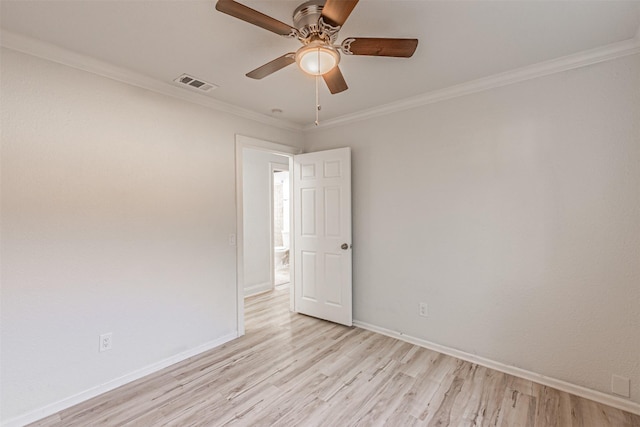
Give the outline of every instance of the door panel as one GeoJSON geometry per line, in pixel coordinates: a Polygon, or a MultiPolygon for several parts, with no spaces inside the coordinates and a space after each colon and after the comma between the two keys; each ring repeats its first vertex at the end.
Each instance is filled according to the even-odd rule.
{"type": "Polygon", "coordinates": [[[352,263],[351,240],[351,191],[350,148],[339,149],[294,156],[294,202],[295,228],[294,239],[295,287],[295,308],[297,312],[350,326],[352,322],[352,263]]]}
{"type": "Polygon", "coordinates": [[[300,268],[302,280],[301,279],[302,289],[301,295],[304,300],[317,301],[316,282],[316,260],[317,254],[314,252],[301,251],[301,260],[302,260],[300,268]]]}
{"type": "Polygon", "coordinates": [[[340,205],[341,191],[339,187],[333,187],[331,188],[325,188],[325,233],[327,237],[341,237],[340,226],[340,205]]]}
{"type": "Polygon", "coordinates": [[[316,234],[316,189],[312,188],[303,188],[300,192],[300,197],[302,205],[300,218],[302,227],[301,234],[306,237],[317,237],[316,234]]]}

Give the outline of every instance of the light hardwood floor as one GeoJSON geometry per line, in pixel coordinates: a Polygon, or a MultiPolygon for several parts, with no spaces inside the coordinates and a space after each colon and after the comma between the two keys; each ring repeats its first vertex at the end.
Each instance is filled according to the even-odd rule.
{"type": "Polygon", "coordinates": [[[640,426],[640,417],[553,389],[358,328],[349,328],[289,312],[287,289],[251,297],[246,302],[246,335],[224,345],[37,422],[33,426],[349,426],[363,425],[418,426],[640,426]]]}

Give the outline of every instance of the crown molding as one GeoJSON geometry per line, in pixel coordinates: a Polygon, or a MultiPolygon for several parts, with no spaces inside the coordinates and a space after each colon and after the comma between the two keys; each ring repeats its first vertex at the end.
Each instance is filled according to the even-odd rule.
{"type": "Polygon", "coordinates": [[[173,85],[124,68],[113,65],[103,61],[62,48],[55,45],[5,30],[0,30],[0,45],[3,47],[102,76],[114,80],[142,88],[179,99],[215,110],[287,130],[301,132],[304,126],[295,123],[276,118],[239,107],[173,85]]]}
{"type": "Polygon", "coordinates": [[[601,47],[520,68],[423,94],[353,113],[326,120],[317,126],[309,125],[304,127],[303,132],[311,132],[349,124],[359,121],[399,112],[442,101],[524,81],[611,60],[622,57],[640,53],[640,27],[634,38],[611,44],[601,47]]]}
{"type": "Polygon", "coordinates": [[[219,111],[231,114],[286,130],[306,133],[341,126],[446,100],[561,72],[640,53],[640,27],[633,38],[601,47],[486,77],[457,85],[407,98],[394,102],[325,120],[319,126],[311,125],[304,125],[272,117],[217,100],[152,78],[45,42],[4,30],[0,31],[0,45],[7,48],[129,84],[219,111]]]}

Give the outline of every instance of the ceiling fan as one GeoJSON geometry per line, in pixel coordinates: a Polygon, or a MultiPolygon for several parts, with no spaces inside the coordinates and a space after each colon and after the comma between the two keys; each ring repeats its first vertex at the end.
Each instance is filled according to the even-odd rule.
{"type": "Polygon", "coordinates": [[[293,14],[293,27],[233,0],[218,0],[216,6],[217,10],[285,37],[297,39],[304,45],[295,52],[287,53],[249,72],[246,76],[255,79],[261,79],[295,62],[304,72],[316,76],[322,76],[332,94],[337,94],[349,88],[338,66],[341,51],[344,55],[359,55],[397,57],[411,57],[415,51],[418,43],[418,39],[392,38],[347,38],[339,45],[334,44],[338,37],[338,33],[359,0],[313,0],[305,2],[296,8],[293,14]]]}

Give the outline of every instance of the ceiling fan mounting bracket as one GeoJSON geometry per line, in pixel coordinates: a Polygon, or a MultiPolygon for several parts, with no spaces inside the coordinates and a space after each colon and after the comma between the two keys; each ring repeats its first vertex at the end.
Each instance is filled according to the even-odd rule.
{"type": "Polygon", "coordinates": [[[288,38],[295,38],[299,39],[300,38],[300,34],[298,30],[294,28],[293,27],[291,31],[289,34],[283,35],[283,37],[288,38]]]}
{"type": "Polygon", "coordinates": [[[353,53],[351,50],[351,44],[357,39],[353,38],[346,38],[342,43],[340,47],[340,50],[346,55],[353,55],[353,53]]]}
{"type": "Polygon", "coordinates": [[[320,36],[326,39],[329,43],[334,43],[338,36],[338,32],[340,31],[341,27],[340,25],[333,26],[325,21],[323,17],[321,16],[318,21],[318,25],[320,29],[320,36]]]}

